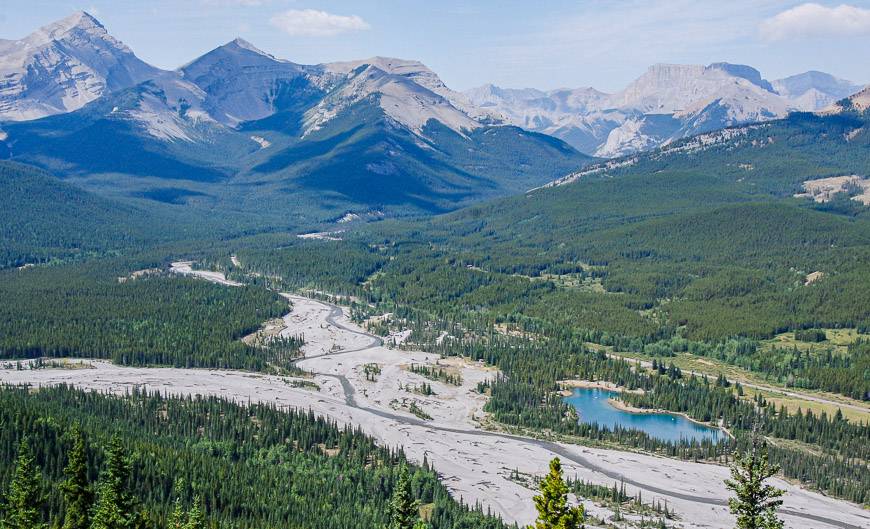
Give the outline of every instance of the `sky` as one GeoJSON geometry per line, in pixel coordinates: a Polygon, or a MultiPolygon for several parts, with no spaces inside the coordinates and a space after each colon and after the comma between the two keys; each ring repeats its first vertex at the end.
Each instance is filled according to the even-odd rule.
{"type": "Polygon", "coordinates": [[[306,64],[365,58],[376,55],[422,60],[453,89],[463,90],[489,82],[504,87],[533,87],[543,89],[590,86],[606,91],[618,91],[655,63],[707,64],[721,61],[753,65],[769,80],[817,69],[860,83],[870,83],[870,0],[810,3],[784,0],[631,0],[613,1],[523,0],[324,0],[85,0],[0,0],[0,39],[19,39],[38,27],[82,9],[99,19],[111,34],[129,45],[140,58],[159,67],[173,69],[238,36],[278,57],[306,64]]]}

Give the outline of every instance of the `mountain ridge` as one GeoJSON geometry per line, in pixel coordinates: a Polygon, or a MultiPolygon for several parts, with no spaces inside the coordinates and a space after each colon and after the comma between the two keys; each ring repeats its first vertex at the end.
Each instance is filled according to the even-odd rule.
{"type": "MultiPolygon", "coordinates": [[[[504,124],[493,124],[419,61],[380,57],[347,62],[304,65],[273,56],[238,37],[171,71],[149,68],[147,78],[135,84],[125,82],[68,112],[60,109],[38,119],[2,122],[0,156],[46,169],[63,178],[75,178],[86,190],[130,197],[163,197],[171,186],[172,204],[233,212],[272,209],[274,218],[306,219],[307,223],[333,218],[337,213],[379,211],[385,215],[446,211],[475,200],[507,194],[542,184],[591,160],[559,140],[504,124]]],[[[118,56],[135,57],[101,26],[82,15],[60,25],[85,28],[97,42],[80,41],[86,51],[106,47],[118,56]]]]}
{"type": "Polygon", "coordinates": [[[472,101],[501,114],[505,121],[562,138],[583,152],[604,157],[616,157],[665,144],[692,135],[730,126],[784,117],[791,111],[817,111],[861,89],[859,85],[819,72],[809,72],[774,81],[766,81],[758,70],[749,66],[719,62],[707,65],[655,64],[621,91],[610,94],[587,88],[543,91],[534,89],[508,89],[487,85],[464,92],[472,101]],[[574,104],[564,104],[566,93],[584,94],[586,98],[575,98],[574,104]],[[673,120],[662,118],[669,115],[673,120]]]}

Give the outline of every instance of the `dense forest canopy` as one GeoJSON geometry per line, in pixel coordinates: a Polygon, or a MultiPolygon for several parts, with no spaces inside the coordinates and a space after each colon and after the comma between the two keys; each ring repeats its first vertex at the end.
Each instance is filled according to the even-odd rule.
{"type": "Polygon", "coordinates": [[[434,529],[505,528],[504,524],[453,500],[430,467],[409,465],[401,451],[376,446],[372,439],[351,428],[344,428],[303,411],[282,411],[262,404],[244,407],[216,398],[173,398],[137,393],[122,398],[60,387],[35,391],[27,388],[4,387],[0,391],[0,490],[7,491],[22,438],[26,437],[34,451],[41,497],[40,519],[54,527],[61,525],[65,508],[60,487],[71,449],[70,428],[79,427],[86,442],[88,480],[93,484],[98,480],[112,436],[117,435],[130,459],[131,470],[127,483],[144,528],[166,527],[177,502],[190,507],[198,496],[202,501],[209,527],[369,528],[382,526],[388,521],[388,505],[403,466],[411,466],[410,483],[412,494],[426,509],[427,523],[434,529]]]}

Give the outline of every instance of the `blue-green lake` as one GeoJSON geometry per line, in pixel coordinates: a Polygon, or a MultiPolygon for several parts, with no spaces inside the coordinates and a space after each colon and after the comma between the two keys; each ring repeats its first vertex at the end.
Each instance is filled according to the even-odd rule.
{"type": "Polygon", "coordinates": [[[638,414],[617,409],[608,402],[609,398],[618,396],[617,392],[594,388],[579,388],[574,390],[571,396],[565,397],[565,401],[576,409],[581,423],[596,423],[600,426],[612,429],[618,426],[623,428],[640,430],[657,439],[675,442],[682,440],[692,440],[701,441],[707,439],[718,442],[725,434],[719,429],[699,424],[679,415],[660,413],[638,414]]]}

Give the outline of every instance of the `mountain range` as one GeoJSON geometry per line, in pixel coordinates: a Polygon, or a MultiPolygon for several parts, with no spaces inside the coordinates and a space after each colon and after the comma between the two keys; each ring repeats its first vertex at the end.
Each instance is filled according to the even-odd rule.
{"type": "Polygon", "coordinates": [[[491,123],[459,94],[447,88],[437,75],[419,62],[379,57],[357,61],[304,66],[272,56],[238,38],[171,72],[146,65],[89,14],[80,11],[17,41],[2,41],[0,72],[0,156],[41,167],[100,193],[270,215],[290,223],[322,219],[347,213],[380,215],[444,211],[474,200],[515,192],[548,181],[591,160],[558,139],[505,124],[491,123]]]}
{"type": "Polygon", "coordinates": [[[812,71],[770,82],[762,78],[759,71],[749,66],[715,62],[707,66],[663,64],[655,65],[620,92],[609,94],[590,88],[552,90],[547,92],[534,89],[507,89],[488,84],[468,91],[464,94],[476,105],[493,113],[505,122],[561,138],[585,153],[602,157],[614,157],[648,149],[682,138],[731,126],[785,117],[791,111],[818,111],[861,90],[861,86],[821,72],[812,71]]]}
{"type": "Polygon", "coordinates": [[[170,72],[146,64],[88,13],[78,12],[18,40],[0,40],[0,157],[37,166],[98,194],[252,215],[265,222],[294,224],[332,221],[349,213],[359,217],[441,212],[487,198],[508,195],[548,183],[595,161],[591,156],[610,157],[649,149],[677,139],[730,126],[782,117],[792,110],[817,110],[861,89],[857,85],[814,71],[769,83],[752,67],[720,63],[707,66],[657,65],[619,93],[609,94],[590,88],[551,91],[503,89],[490,85],[463,93],[448,88],[437,74],[418,61],[382,57],[313,65],[298,64],[269,54],[237,38],[170,72]]]}

